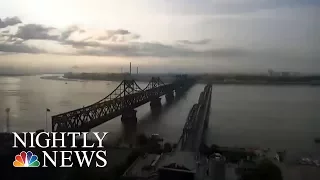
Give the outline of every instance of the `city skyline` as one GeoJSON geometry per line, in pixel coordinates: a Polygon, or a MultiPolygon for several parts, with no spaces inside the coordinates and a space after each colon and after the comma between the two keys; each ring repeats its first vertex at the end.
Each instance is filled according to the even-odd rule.
{"type": "Polygon", "coordinates": [[[320,34],[320,3],[316,1],[290,0],[228,0],[203,0],[153,1],[139,0],[134,2],[126,0],[117,1],[87,0],[78,1],[66,0],[51,1],[37,0],[25,1],[13,0],[3,3],[0,13],[0,67],[2,71],[13,69],[20,71],[35,72],[55,71],[60,72],[70,71],[75,67],[82,71],[102,71],[119,72],[121,67],[126,67],[130,61],[136,66],[141,67],[141,72],[175,72],[179,71],[192,72],[264,72],[269,68],[281,71],[320,72],[320,34]]]}

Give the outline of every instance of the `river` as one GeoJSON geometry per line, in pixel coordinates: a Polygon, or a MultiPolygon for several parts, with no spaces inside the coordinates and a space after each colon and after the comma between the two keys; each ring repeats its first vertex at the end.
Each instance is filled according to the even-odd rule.
{"type": "MultiPolygon", "coordinates": [[[[213,89],[211,111],[207,139],[207,144],[216,144],[225,146],[256,147],[279,149],[308,154],[315,154],[320,151],[320,145],[314,144],[314,138],[320,137],[320,86],[274,86],[252,85],[214,85],[213,89]]],[[[63,81],[42,79],[38,76],[22,76],[20,77],[0,77],[0,129],[5,130],[7,114],[4,109],[9,108],[10,131],[34,131],[38,129],[45,129],[46,123],[46,109],[49,108],[51,112],[47,112],[48,128],[52,126],[50,122],[51,116],[85,106],[95,102],[106,96],[115,89],[119,82],[93,81],[63,81]]],[[[162,99],[163,108],[161,113],[157,115],[151,114],[149,103],[136,109],[138,120],[137,132],[143,132],[149,134],[158,133],[167,141],[174,142],[178,140],[188,113],[193,104],[197,102],[200,93],[205,85],[197,84],[190,89],[184,96],[170,104],[166,104],[164,97],[162,99]]],[[[108,131],[110,139],[121,137],[123,132],[120,116],[98,127],[91,131],[108,131]]],[[[148,83],[139,83],[140,87],[145,87],[148,83]]]]}

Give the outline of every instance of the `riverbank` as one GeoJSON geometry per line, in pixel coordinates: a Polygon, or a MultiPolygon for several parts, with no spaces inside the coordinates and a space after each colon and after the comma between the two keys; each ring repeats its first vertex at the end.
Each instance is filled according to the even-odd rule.
{"type": "Polygon", "coordinates": [[[43,79],[52,80],[67,81],[82,81],[79,79],[71,79],[65,78],[61,76],[43,76],[39,78],[43,79]]]}
{"type": "MultiPolygon", "coordinates": [[[[278,76],[256,75],[245,75],[223,74],[207,74],[203,75],[195,74],[189,74],[188,76],[197,80],[198,83],[203,84],[207,84],[209,83],[223,85],[223,84],[242,85],[297,85],[302,86],[300,85],[316,86],[320,86],[320,76],[278,76]]],[[[77,80],[91,80],[114,81],[121,81],[124,79],[134,79],[141,82],[148,82],[153,77],[159,77],[165,83],[169,83],[175,80],[177,75],[175,74],[132,74],[132,75],[124,73],[67,73],[62,76],[66,79],[77,80]]]]}
{"type": "MultiPolygon", "coordinates": [[[[306,82],[284,82],[286,81],[280,82],[256,81],[209,81],[213,84],[220,85],[274,85],[285,86],[289,85],[298,86],[320,86],[320,83],[306,82]]],[[[203,83],[203,84],[208,82],[204,81],[197,81],[203,83]]]]}

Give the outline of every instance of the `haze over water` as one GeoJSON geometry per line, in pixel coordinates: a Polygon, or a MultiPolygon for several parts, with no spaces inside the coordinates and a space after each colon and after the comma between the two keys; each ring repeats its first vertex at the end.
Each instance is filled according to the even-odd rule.
{"type": "MultiPolygon", "coordinates": [[[[270,86],[214,85],[213,89],[210,119],[207,135],[207,144],[213,144],[231,146],[259,147],[276,149],[286,149],[290,152],[301,152],[313,154],[320,151],[320,145],[314,144],[314,138],[320,137],[320,87],[304,86],[270,86]]],[[[46,107],[51,110],[48,114],[48,127],[51,127],[51,116],[92,104],[106,96],[116,88],[119,82],[94,81],[61,81],[40,79],[40,76],[27,76],[23,77],[0,77],[0,126],[1,130],[5,129],[6,108],[10,108],[10,131],[34,131],[40,129],[45,129],[46,107]]],[[[159,115],[152,115],[148,103],[136,109],[138,118],[137,132],[144,132],[148,134],[158,133],[167,141],[176,142],[180,136],[189,111],[193,104],[197,102],[200,93],[205,85],[197,84],[190,89],[184,96],[168,105],[162,97],[163,108],[159,115]]],[[[93,129],[92,131],[110,131],[109,137],[120,137],[123,132],[120,117],[118,117],[93,129]]],[[[143,89],[147,83],[138,83],[143,89]]]]}

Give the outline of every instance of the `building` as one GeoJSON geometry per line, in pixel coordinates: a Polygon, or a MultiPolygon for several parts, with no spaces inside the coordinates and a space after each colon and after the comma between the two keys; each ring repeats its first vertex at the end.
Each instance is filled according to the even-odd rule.
{"type": "Polygon", "coordinates": [[[150,179],[152,178],[162,180],[174,179],[179,180],[179,179],[186,180],[191,180],[195,179],[196,169],[197,164],[193,152],[171,152],[173,153],[161,154],[147,154],[143,157],[139,157],[126,171],[123,175],[121,179],[127,180],[150,179]]]}
{"type": "Polygon", "coordinates": [[[147,179],[152,176],[152,175],[157,173],[157,164],[159,160],[163,158],[162,155],[154,154],[147,154],[135,160],[133,164],[128,168],[122,176],[122,179],[147,179]]]}
{"type": "Polygon", "coordinates": [[[268,75],[271,76],[273,76],[275,72],[271,69],[268,70],[268,75]]]}
{"type": "Polygon", "coordinates": [[[253,161],[243,160],[242,159],[239,163],[237,170],[241,176],[248,175],[249,175],[251,174],[257,170],[257,163],[253,161]]]}
{"type": "Polygon", "coordinates": [[[226,178],[226,161],[224,157],[219,154],[214,154],[214,155],[210,157],[209,162],[209,174],[208,174],[212,179],[217,180],[225,180],[226,178]]]}

